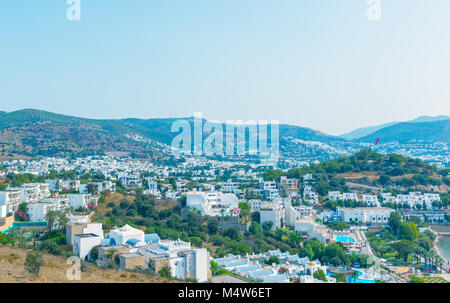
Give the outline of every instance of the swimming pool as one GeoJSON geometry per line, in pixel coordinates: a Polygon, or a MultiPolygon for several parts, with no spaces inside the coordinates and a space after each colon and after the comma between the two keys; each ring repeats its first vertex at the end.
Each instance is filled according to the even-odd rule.
{"type": "Polygon", "coordinates": [[[367,279],[360,279],[359,277],[363,276],[362,275],[362,272],[358,270],[357,269],[358,274],[358,279],[357,277],[355,282],[355,279],[349,275],[347,281],[349,283],[376,283],[376,281],[375,280],[367,279]]]}
{"type": "Polygon", "coordinates": [[[336,242],[347,243],[354,243],[355,241],[354,239],[348,236],[344,235],[337,235],[335,236],[336,242]]]}
{"type": "MultiPolygon", "coordinates": [[[[371,279],[363,279],[359,278],[364,274],[359,270],[355,270],[358,272],[358,279],[357,277],[355,282],[355,279],[349,274],[347,274],[347,279],[346,283],[376,283],[376,281],[371,279]]],[[[331,273],[328,269],[327,271],[327,275],[333,277],[337,276],[335,275],[337,274],[331,273]]]]}

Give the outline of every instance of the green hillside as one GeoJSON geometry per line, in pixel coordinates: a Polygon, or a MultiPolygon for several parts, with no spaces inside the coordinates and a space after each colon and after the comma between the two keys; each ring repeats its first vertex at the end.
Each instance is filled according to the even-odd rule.
{"type": "Polygon", "coordinates": [[[427,143],[442,142],[450,143],[450,120],[444,120],[440,121],[415,123],[406,122],[384,128],[357,140],[360,142],[374,142],[380,136],[380,143],[384,143],[396,141],[400,143],[404,143],[423,142],[427,143]]]}

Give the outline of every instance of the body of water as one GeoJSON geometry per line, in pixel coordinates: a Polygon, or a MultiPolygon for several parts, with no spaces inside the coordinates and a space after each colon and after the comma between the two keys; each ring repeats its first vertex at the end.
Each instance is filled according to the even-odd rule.
{"type": "Polygon", "coordinates": [[[448,259],[446,260],[450,260],[450,236],[442,236],[438,241],[438,245],[439,249],[443,255],[448,259]]]}

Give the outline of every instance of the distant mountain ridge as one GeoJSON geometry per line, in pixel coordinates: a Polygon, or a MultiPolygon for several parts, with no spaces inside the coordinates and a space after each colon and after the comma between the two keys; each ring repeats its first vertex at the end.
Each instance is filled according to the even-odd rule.
{"type": "MultiPolygon", "coordinates": [[[[148,153],[148,144],[132,138],[138,136],[164,144],[170,145],[173,139],[178,133],[171,132],[172,123],[181,118],[163,118],[141,119],[134,118],[118,119],[94,119],[82,118],[33,109],[24,109],[11,112],[0,112],[0,151],[3,147],[3,153],[17,153],[22,152],[29,156],[36,155],[61,155],[85,153],[100,153],[108,151],[128,150],[137,154],[148,153]]],[[[309,141],[332,142],[341,142],[345,139],[328,135],[312,129],[296,126],[281,124],[279,128],[281,137],[292,137],[309,141]]],[[[193,117],[182,118],[190,122],[193,131],[193,117]]]]}
{"type": "MultiPolygon", "coordinates": [[[[173,140],[178,134],[170,131],[174,122],[181,119],[189,121],[193,133],[194,118],[162,118],[140,119],[135,118],[117,119],[91,119],[65,115],[34,109],[25,109],[11,112],[0,111],[0,158],[16,156],[79,156],[97,154],[104,154],[108,152],[125,152],[139,156],[160,157],[164,155],[163,151],[173,140]]],[[[449,142],[449,129],[450,117],[445,116],[435,117],[423,117],[416,118],[413,122],[394,123],[377,130],[356,140],[351,140],[326,134],[313,129],[285,124],[279,124],[280,148],[282,155],[290,157],[303,156],[304,160],[319,156],[324,159],[331,155],[341,154],[361,147],[361,143],[372,143],[380,136],[380,144],[395,141],[403,143],[414,142],[433,142],[438,141],[449,142]],[[439,119],[432,122],[422,122],[439,119]],[[317,141],[321,144],[311,144],[317,141]]]]}
{"type": "Polygon", "coordinates": [[[429,122],[406,122],[400,123],[387,127],[381,129],[367,136],[357,139],[358,142],[374,142],[380,137],[380,143],[397,142],[402,144],[413,143],[421,143],[419,142],[427,143],[444,142],[450,145],[450,119],[445,120],[441,120],[429,122]]]}
{"type": "MultiPolygon", "coordinates": [[[[354,140],[362,138],[368,136],[373,133],[381,129],[392,126],[398,124],[405,122],[394,121],[396,122],[392,122],[386,123],[379,125],[359,128],[350,132],[339,136],[340,137],[349,140],[354,140]]],[[[426,116],[421,116],[415,119],[408,121],[404,121],[411,123],[428,122],[432,122],[437,121],[446,120],[450,119],[450,116],[441,115],[436,117],[426,116]]]]}

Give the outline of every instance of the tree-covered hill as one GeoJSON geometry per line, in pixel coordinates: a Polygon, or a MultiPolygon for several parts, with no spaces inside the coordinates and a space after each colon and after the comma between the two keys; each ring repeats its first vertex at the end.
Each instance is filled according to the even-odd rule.
{"type": "MultiPolygon", "coordinates": [[[[172,118],[144,119],[129,118],[125,119],[90,119],[64,115],[35,109],[25,109],[12,112],[0,112],[0,156],[12,154],[31,156],[60,156],[88,154],[100,154],[111,151],[124,151],[140,155],[155,154],[154,149],[148,146],[148,140],[170,145],[173,139],[178,133],[171,130],[173,124],[177,119],[172,118]]],[[[280,126],[280,137],[292,137],[304,140],[311,140],[325,142],[341,142],[345,139],[333,137],[311,129],[284,124],[280,126]]],[[[194,121],[193,117],[183,118],[190,123],[192,137],[194,129],[194,121]]],[[[203,133],[204,138],[209,134],[203,133]]],[[[202,120],[203,125],[207,120],[202,120]]],[[[225,125],[222,126],[225,131],[225,125]]]]}
{"type": "Polygon", "coordinates": [[[268,170],[263,177],[267,180],[278,180],[280,176],[284,175],[291,178],[301,178],[307,173],[311,173],[316,180],[316,188],[321,196],[325,196],[329,190],[349,191],[346,182],[350,179],[354,182],[370,186],[385,187],[412,188],[418,186],[443,186],[444,190],[450,186],[450,169],[440,169],[419,159],[407,157],[397,154],[386,155],[377,153],[370,149],[364,149],[349,157],[340,157],[336,159],[325,161],[305,167],[292,169],[286,172],[275,170],[268,170]]]}

